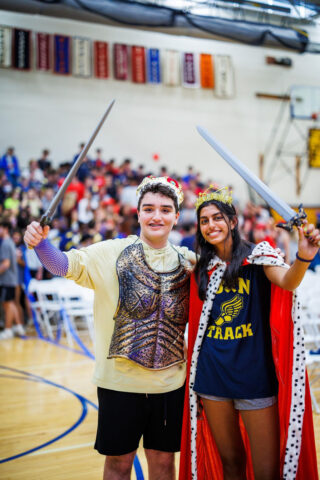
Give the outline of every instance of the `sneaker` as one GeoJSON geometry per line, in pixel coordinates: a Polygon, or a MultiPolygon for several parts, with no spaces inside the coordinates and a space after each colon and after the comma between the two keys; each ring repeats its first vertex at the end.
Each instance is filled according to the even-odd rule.
{"type": "Polygon", "coordinates": [[[13,338],[14,335],[12,329],[8,328],[4,329],[0,334],[0,340],[3,340],[13,338]]]}
{"type": "Polygon", "coordinates": [[[25,324],[27,327],[32,326],[33,326],[34,322],[33,318],[31,317],[27,319],[25,324]]]}
{"type": "Polygon", "coordinates": [[[25,336],[25,330],[23,326],[24,325],[19,324],[12,326],[13,334],[16,336],[25,336]]]}

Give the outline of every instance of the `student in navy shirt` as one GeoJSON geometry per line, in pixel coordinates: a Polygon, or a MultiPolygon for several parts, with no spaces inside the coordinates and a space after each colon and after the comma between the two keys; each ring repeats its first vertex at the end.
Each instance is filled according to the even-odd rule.
{"type": "MultiPolygon", "coordinates": [[[[199,298],[204,302],[192,356],[190,377],[191,431],[196,430],[193,426],[194,405],[192,406],[192,391],[200,397],[208,424],[221,459],[224,479],[246,479],[246,454],[239,424],[239,411],[248,435],[251,449],[254,478],[273,480],[282,478],[280,471],[280,442],[277,398],[278,384],[272,353],[271,334],[269,320],[271,283],[291,292],[300,284],[310,263],[317,253],[320,242],[319,230],[307,223],[299,228],[299,241],[296,259],[289,269],[265,241],[256,247],[241,239],[238,228],[238,221],[230,192],[226,188],[218,191],[206,192],[199,197],[196,204],[198,220],[196,239],[199,257],[195,272],[199,298]],[[308,232],[308,238],[303,234],[308,232]]],[[[198,440],[191,441],[191,456],[197,449],[198,440]]],[[[193,473],[193,478],[197,478],[197,473],[193,473]]],[[[193,300],[191,293],[190,305],[193,300]]]]}

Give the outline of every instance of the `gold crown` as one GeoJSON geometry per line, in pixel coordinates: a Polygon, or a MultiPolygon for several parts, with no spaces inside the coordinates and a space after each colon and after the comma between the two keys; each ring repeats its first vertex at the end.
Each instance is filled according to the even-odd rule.
{"type": "Polygon", "coordinates": [[[200,193],[195,203],[195,205],[196,211],[204,202],[208,202],[214,200],[231,205],[232,205],[232,191],[227,187],[223,187],[219,189],[216,189],[215,185],[210,185],[205,191],[200,193]],[[212,191],[210,193],[210,190],[214,190],[212,191]]]}
{"type": "Polygon", "coordinates": [[[181,185],[174,179],[170,177],[162,177],[146,176],[143,180],[138,187],[136,193],[139,199],[145,189],[148,185],[152,185],[161,184],[170,188],[175,195],[179,206],[183,201],[184,197],[181,185]]]}

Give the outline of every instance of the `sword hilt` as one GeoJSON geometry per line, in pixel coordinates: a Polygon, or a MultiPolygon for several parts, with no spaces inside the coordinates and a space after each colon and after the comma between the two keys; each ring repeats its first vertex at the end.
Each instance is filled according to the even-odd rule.
{"type": "MultiPolygon", "coordinates": [[[[300,204],[298,213],[287,222],[283,223],[279,223],[275,226],[282,228],[289,232],[291,232],[292,231],[294,226],[298,227],[302,225],[304,219],[307,218],[307,215],[303,208],[303,204],[300,204]]],[[[306,233],[303,234],[306,238],[310,237],[310,234],[306,233]]],[[[318,242],[318,247],[320,247],[320,242],[318,242]]]]}
{"type": "MultiPolygon", "coordinates": [[[[40,223],[41,227],[44,227],[48,225],[50,226],[52,219],[50,216],[45,213],[46,214],[43,214],[40,220],[40,223]]],[[[32,250],[35,248],[31,246],[30,246],[27,244],[26,244],[28,249],[32,250]]]]}
{"type": "Polygon", "coordinates": [[[298,213],[287,222],[282,223],[278,223],[276,226],[290,232],[292,231],[294,226],[298,227],[302,225],[304,219],[307,218],[307,215],[303,208],[303,207],[302,203],[301,205],[300,203],[298,213]]]}
{"type": "Polygon", "coordinates": [[[46,214],[43,214],[40,220],[40,223],[41,227],[47,226],[48,225],[50,226],[52,219],[50,216],[45,213],[46,214]]]}

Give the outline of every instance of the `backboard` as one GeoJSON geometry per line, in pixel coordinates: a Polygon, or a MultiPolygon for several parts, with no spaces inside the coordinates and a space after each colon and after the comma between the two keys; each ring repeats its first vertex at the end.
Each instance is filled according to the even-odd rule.
{"type": "Polygon", "coordinates": [[[320,87],[304,86],[300,86],[292,86],[290,90],[290,110],[291,118],[297,119],[316,120],[320,115],[320,87]]]}

